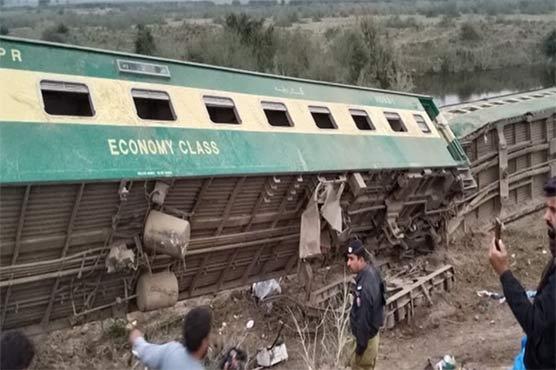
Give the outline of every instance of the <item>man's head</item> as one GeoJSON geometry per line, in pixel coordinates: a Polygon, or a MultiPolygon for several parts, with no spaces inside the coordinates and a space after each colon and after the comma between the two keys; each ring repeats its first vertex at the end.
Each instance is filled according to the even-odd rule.
{"type": "Polygon", "coordinates": [[[546,183],[544,187],[545,196],[546,210],[544,215],[544,219],[547,224],[548,230],[548,234],[550,241],[549,245],[552,253],[552,255],[556,257],[556,177],[551,177],[546,183]]]}
{"type": "Polygon", "coordinates": [[[3,333],[2,334],[0,340],[0,369],[20,370],[28,368],[30,365],[35,353],[33,344],[21,331],[8,331],[3,333]]]}
{"type": "Polygon", "coordinates": [[[186,314],[183,326],[183,338],[184,344],[188,352],[200,360],[206,356],[209,345],[209,336],[211,325],[211,313],[207,308],[201,307],[193,309],[186,314]]]}
{"type": "Polygon", "coordinates": [[[367,263],[365,256],[366,251],[361,241],[355,240],[349,244],[347,252],[347,265],[352,273],[358,273],[366,267],[367,263]]]}

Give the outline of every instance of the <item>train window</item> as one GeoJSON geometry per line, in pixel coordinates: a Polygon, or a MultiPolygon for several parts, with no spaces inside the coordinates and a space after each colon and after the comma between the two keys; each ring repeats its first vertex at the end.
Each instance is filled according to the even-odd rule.
{"type": "Polygon", "coordinates": [[[322,129],[336,129],[337,127],[331,114],[328,108],[324,107],[309,106],[309,110],[316,124],[316,126],[322,129]]]}
{"type": "Polygon", "coordinates": [[[140,89],[132,89],[131,91],[137,114],[142,119],[171,121],[177,120],[173,110],[170,98],[166,92],[140,89]]]}
{"type": "Polygon", "coordinates": [[[49,114],[54,115],[77,116],[92,117],[94,114],[93,106],[88,88],[85,84],[54,81],[40,81],[40,87],[44,105],[44,110],[49,114]]]}
{"type": "Polygon", "coordinates": [[[422,115],[415,114],[413,115],[418,126],[424,134],[425,133],[430,133],[431,131],[422,115]]]}
{"type": "Polygon", "coordinates": [[[407,132],[407,129],[400,116],[398,113],[390,112],[384,112],[384,114],[392,130],[396,132],[407,132]]]}
{"type": "Polygon", "coordinates": [[[235,105],[232,99],[228,98],[220,97],[204,96],[203,99],[211,120],[213,123],[224,124],[240,124],[240,121],[236,111],[235,105]]]}
{"type": "Polygon", "coordinates": [[[262,102],[261,104],[266,117],[268,122],[271,126],[292,127],[293,125],[289,115],[286,107],[283,103],[267,102],[262,102]]]}
{"type": "Polygon", "coordinates": [[[375,128],[370,119],[366,111],[362,110],[354,109],[350,109],[349,111],[358,129],[363,130],[375,130],[375,128]]]}

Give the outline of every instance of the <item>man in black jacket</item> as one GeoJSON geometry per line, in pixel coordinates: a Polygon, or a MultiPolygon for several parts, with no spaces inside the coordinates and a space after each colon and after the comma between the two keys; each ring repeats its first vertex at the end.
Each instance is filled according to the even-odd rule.
{"type": "Polygon", "coordinates": [[[547,224],[551,256],[542,274],[533,303],[531,303],[527,296],[526,292],[520,283],[513,275],[509,268],[509,263],[507,251],[502,240],[493,240],[490,247],[489,257],[491,265],[499,276],[506,299],[515,317],[527,336],[524,359],[524,364],[527,369],[556,369],[556,261],[556,176],[547,182],[544,187],[546,199],[546,210],[544,218],[547,224]]]}
{"type": "Polygon", "coordinates": [[[20,331],[12,330],[14,331],[5,331],[1,333],[0,340],[0,370],[21,370],[26,369],[30,366],[35,354],[35,349],[33,344],[29,338],[20,331]]]}
{"type": "Polygon", "coordinates": [[[378,353],[379,339],[379,330],[383,323],[384,319],[384,307],[385,303],[384,292],[384,284],[380,275],[376,268],[366,260],[365,250],[361,242],[357,240],[349,244],[347,258],[347,265],[352,272],[357,274],[353,293],[354,297],[352,308],[350,314],[351,331],[355,338],[355,349],[350,353],[350,357],[349,365],[353,370],[360,369],[370,370],[374,369],[378,353]]]}

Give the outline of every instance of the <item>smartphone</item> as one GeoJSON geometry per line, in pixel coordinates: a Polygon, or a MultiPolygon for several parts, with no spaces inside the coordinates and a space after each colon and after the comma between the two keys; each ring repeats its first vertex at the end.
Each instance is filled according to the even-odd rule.
{"type": "Polygon", "coordinates": [[[499,241],[501,238],[502,231],[504,227],[504,226],[501,220],[497,217],[496,217],[494,222],[495,226],[495,245],[498,251],[499,250],[500,252],[499,241]]]}

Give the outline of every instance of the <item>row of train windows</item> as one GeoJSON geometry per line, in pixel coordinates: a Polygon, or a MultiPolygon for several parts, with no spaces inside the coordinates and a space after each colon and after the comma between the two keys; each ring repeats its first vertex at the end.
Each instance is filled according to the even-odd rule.
{"type": "MultiPolygon", "coordinates": [[[[94,113],[92,102],[87,86],[83,84],[51,81],[41,81],[40,86],[45,110],[48,114],[92,117],[94,113]]],[[[166,92],[140,89],[132,89],[131,94],[136,108],[137,114],[141,119],[165,121],[176,121],[176,116],[169,96],[166,92]]],[[[240,124],[241,122],[233,100],[226,97],[204,96],[203,99],[211,121],[218,124],[240,124]]],[[[262,108],[270,126],[293,127],[293,123],[285,105],[277,102],[261,102],[262,108]]],[[[337,126],[329,109],[321,106],[309,106],[309,111],[317,127],[324,129],[336,129],[337,126]]],[[[349,109],[351,116],[357,128],[361,130],[376,130],[366,110],[349,109]]],[[[407,128],[398,113],[390,112],[384,112],[385,117],[394,132],[406,132],[407,128]]],[[[431,132],[423,116],[414,114],[414,118],[421,131],[425,133],[431,132]]]]}

